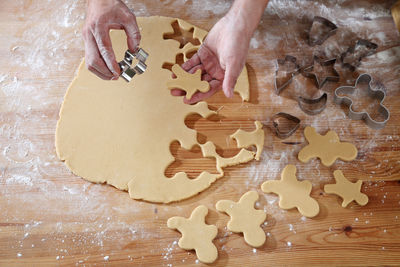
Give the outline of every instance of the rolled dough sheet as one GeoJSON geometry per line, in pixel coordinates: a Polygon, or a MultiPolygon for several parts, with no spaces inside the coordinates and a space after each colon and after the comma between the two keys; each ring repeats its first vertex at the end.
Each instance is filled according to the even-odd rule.
{"type": "MultiPolygon", "coordinates": [[[[193,113],[197,113],[204,117],[214,114],[204,101],[192,106],[184,104],[181,97],[171,96],[166,84],[171,79],[171,72],[161,66],[166,62],[174,63],[177,54],[195,50],[199,47],[188,42],[183,48],[179,48],[179,42],[173,39],[163,40],[163,34],[174,32],[171,23],[177,20],[181,27],[187,30],[193,29],[193,36],[203,40],[207,32],[181,20],[167,17],[146,17],[137,19],[142,35],[141,46],[150,54],[146,62],[148,66],[145,74],[135,76],[129,84],[122,79],[115,81],[103,81],[87,70],[83,60],[79,67],[79,72],[69,87],[62,105],[56,132],[56,149],[58,157],[77,175],[95,183],[108,183],[122,190],[128,190],[131,198],[166,203],[190,197],[208,188],[217,178],[222,177],[224,173],[212,174],[204,172],[194,179],[190,179],[181,171],[171,178],[165,177],[164,170],[175,160],[170,151],[171,142],[178,140],[183,148],[190,149],[197,144],[196,131],[185,126],[184,118],[193,113]]],[[[122,31],[111,31],[111,38],[117,59],[122,59],[126,48],[126,34],[122,31]]],[[[235,91],[245,100],[249,97],[249,86],[246,67],[241,74],[235,91]]],[[[246,161],[242,158],[238,157],[238,163],[246,161]]]]}

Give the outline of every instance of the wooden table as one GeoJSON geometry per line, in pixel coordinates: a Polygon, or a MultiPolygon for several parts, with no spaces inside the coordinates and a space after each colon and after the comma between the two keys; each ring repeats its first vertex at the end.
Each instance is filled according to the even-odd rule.
{"type": "MultiPolygon", "coordinates": [[[[226,138],[239,127],[249,131],[254,128],[253,120],[260,120],[266,123],[264,152],[260,161],[227,168],[226,175],[204,192],[188,200],[168,205],[151,204],[130,199],[127,193],[106,185],[93,184],[73,175],[55,155],[54,134],[60,106],[67,87],[84,53],[80,30],[84,19],[84,1],[3,1],[0,11],[0,119],[0,266],[27,265],[67,265],[90,266],[94,265],[179,266],[201,265],[193,252],[184,251],[176,245],[180,234],[166,228],[166,220],[173,215],[186,216],[199,204],[205,204],[210,210],[207,222],[218,226],[220,232],[214,241],[220,256],[213,266],[320,265],[398,265],[400,261],[400,187],[398,181],[400,177],[400,38],[390,15],[390,6],[396,1],[346,1],[341,4],[328,1],[271,1],[253,38],[247,63],[251,87],[250,103],[242,103],[237,95],[231,100],[226,100],[220,92],[208,100],[211,107],[221,109],[218,116],[207,120],[194,116],[187,118],[187,125],[199,131],[198,141],[213,140],[222,156],[231,156],[238,152],[234,142],[226,138]],[[317,93],[312,81],[300,76],[278,97],[273,91],[274,61],[286,54],[295,55],[303,66],[311,61],[312,53],[329,57],[336,56],[347,49],[358,38],[370,39],[379,45],[378,53],[364,59],[356,72],[361,73],[368,72],[385,85],[387,94],[385,104],[391,112],[391,119],[383,130],[371,130],[361,121],[352,121],[345,114],[345,108],[332,103],[332,93],[339,84],[331,83],[323,88],[329,95],[327,108],[319,115],[311,116],[304,114],[293,99],[296,95],[317,93]],[[246,245],[241,235],[228,232],[225,227],[229,217],[216,211],[214,205],[220,199],[238,200],[247,190],[257,190],[260,194],[259,207],[265,209],[268,215],[263,227],[267,235],[267,242],[258,250],[246,245]],[[312,197],[316,198],[321,208],[320,214],[312,219],[303,218],[296,210],[284,211],[279,209],[277,195],[261,193],[260,186],[265,180],[278,179],[285,164],[295,164],[298,169],[298,178],[313,181],[312,197]],[[357,159],[351,162],[337,161],[332,167],[324,167],[317,159],[305,164],[297,161],[297,153],[306,144],[302,132],[305,125],[312,125],[321,133],[334,129],[343,140],[354,143],[359,151],[357,159]],[[339,197],[323,193],[323,185],[333,182],[333,171],[337,169],[342,170],[347,178],[365,180],[362,190],[369,196],[369,203],[363,207],[353,204],[343,209],[339,197]],[[313,15],[321,15],[334,21],[339,27],[338,33],[319,47],[310,48],[306,43],[306,33],[313,15]],[[302,119],[300,130],[288,139],[282,140],[276,137],[270,127],[272,114],[280,111],[288,112],[302,119]]],[[[229,9],[230,1],[173,1],[133,1],[129,5],[134,7],[138,16],[156,15],[177,16],[208,30],[229,9]]],[[[194,177],[204,170],[215,171],[215,161],[202,158],[198,147],[188,152],[173,143],[170,150],[177,159],[166,171],[167,176],[182,170],[194,177]]],[[[338,65],[341,78],[340,84],[353,83],[357,73],[348,73],[338,65]]],[[[359,98],[360,106],[370,104],[366,98],[359,98]]]]}

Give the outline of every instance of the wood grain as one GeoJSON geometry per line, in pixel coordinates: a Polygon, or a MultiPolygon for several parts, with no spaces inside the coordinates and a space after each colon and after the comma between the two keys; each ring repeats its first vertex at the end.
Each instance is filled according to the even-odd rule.
{"type": "MultiPolygon", "coordinates": [[[[127,193],[106,185],[93,184],[71,174],[55,156],[54,133],[63,96],[84,53],[80,32],[84,17],[84,1],[51,2],[22,0],[18,1],[4,1],[0,10],[0,154],[0,266],[47,266],[62,265],[93,266],[97,265],[118,266],[197,266],[195,254],[180,249],[176,243],[180,234],[165,227],[170,216],[188,216],[197,205],[204,204],[210,209],[206,222],[217,225],[219,232],[215,242],[220,256],[213,266],[328,265],[398,265],[400,261],[400,167],[400,38],[389,11],[395,1],[337,1],[298,1],[285,6],[285,1],[271,1],[252,41],[247,63],[251,88],[251,101],[243,104],[237,95],[228,100],[219,92],[207,101],[219,114],[208,120],[195,116],[188,117],[185,124],[197,130],[199,143],[210,139],[217,144],[219,153],[226,157],[236,154],[235,142],[226,137],[240,127],[245,130],[254,130],[254,119],[266,123],[264,152],[260,161],[228,168],[226,175],[201,194],[182,202],[162,205],[132,200],[127,193]],[[333,90],[339,85],[329,83],[322,90],[328,93],[328,108],[316,116],[305,115],[298,107],[294,99],[296,95],[318,93],[312,82],[300,75],[279,97],[273,91],[274,60],[288,54],[295,55],[303,66],[309,63],[313,54],[338,56],[359,38],[370,39],[379,45],[377,53],[365,59],[355,73],[350,73],[336,64],[342,79],[339,84],[353,83],[359,73],[367,72],[384,85],[387,93],[386,106],[391,112],[391,118],[384,129],[377,131],[369,128],[361,121],[351,121],[345,114],[346,108],[332,104],[333,90]],[[228,216],[215,212],[215,203],[222,198],[237,201],[247,190],[256,190],[261,194],[258,206],[268,213],[264,229],[268,237],[265,245],[255,250],[244,243],[243,236],[226,231],[228,216]],[[313,182],[312,196],[320,203],[321,214],[312,219],[303,218],[296,210],[284,211],[279,209],[277,195],[261,193],[260,186],[265,180],[278,179],[285,164],[296,164],[299,178],[313,182]],[[351,162],[337,161],[332,167],[324,167],[317,159],[304,164],[297,161],[297,153],[306,144],[302,132],[306,125],[313,125],[319,133],[335,130],[342,140],[354,143],[359,151],[357,159],[351,162]],[[339,197],[323,193],[323,186],[334,181],[332,172],[339,168],[349,180],[365,179],[362,191],[369,196],[369,202],[364,208],[352,203],[344,210],[339,197]],[[306,34],[313,15],[326,16],[339,26],[339,32],[321,46],[312,48],[307,45],[306,34]],[[282,140],[273,135],[270,119],[274,113],[283,111],[297,116],[302,120],[300,129],[290,138],[282,140]]],[[[153,15],[176,16],[209,30],[229,7],[230,1],[140,1],[128,2],[138,15],[153,15]]],[[[203,170],[215,171],[215,160],[202,158],[198,148],[187,151],[174,142],[170,150],[177,160],[165,170],[168,177],[179,171],[185,171],[194,178],[203,170]]],[[[367,100],[359,98],[360,106],[367,100]]]]}

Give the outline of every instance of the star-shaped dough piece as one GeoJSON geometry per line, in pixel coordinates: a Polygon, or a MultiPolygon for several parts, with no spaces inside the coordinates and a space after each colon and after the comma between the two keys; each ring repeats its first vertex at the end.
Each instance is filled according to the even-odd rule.
{"type": "Polygon", "coordinates": [[[196,253],[197,257],[201,262],[208,263],[212,263],[217,259],[218,253],[217,249],[212,241],[217,235],[218,230],[216,226],[212,225],[207,225],[205,222],[205,217],[208,213],[207,206],[201,205],[194,209],[189,219],[182,217],[173,217],[168,219],[167,224],[168,228],[173,229],[177,229],[182,235],[178,242],[179,247],[183,249],[188,250],[194,249],[196,253]]]}
{"type": "Polygon", "coordinates": [[[366,205],[368,202],[368,197],[366,194],[359,192],[361,191],[362,181],[358,180],[357,182],[353,183],[346,179],[341,170],[334,170],[334,177],[336,181],[336,184],[328,184],[324,186],[324,191],[329,194],[335,194],[339,196],[343,199],[342,205],[345,209],[350,202],[355,201],[362,206],[366,205]]]}
{"type": "Polygon", "coordinates": [[[304,131],[305,138],[306,138],[309,144],[303,148],[301,150],[298,155],[298,159],[302,162],[306,163],[312,158],[316,157],[320,158],[322,164],[326,166],[330,166],[339,158],[345,161],[350,161],[356,158],[358,153],[357,149],[353,144],[345,142],[340,142],[338,135],[334,132],[330,131],[325,135],[323,136],[317,133],[313,127],[307,126],[304,131]]]}
{"type": "Polygon", "coordinates": [[[303,215],[307,217],[312,217],[316,216],[319,212],[319,205],[317,201],[310,196],[312,188],[311,182],[307,181],[298,181],[296,177],[296,167],[293,165],[286,165],[281,174],[281,180],[266,181],[262,184],[262,188],[263,192],[268,193],[273,193],[278,194],[280,198],[279,203],[280,208],[285,209],[297,208],[299,212],[303,215]]]}
{"type": "Polygon", "coordinates": [[[209,82],[201,80],[201,70],[199,69],[193,74],[189,73],[184,70],[177,64],[172,66],[172,71],[176,76],[176,78],[171,80],[167,82],[168,89],[174,89],[176,88],[184,90],[186,93],[186,98],[190,100],[194,93],[198,91],[202,92],[206,92],[210,89],[209,82]]]}
{"type": "Polygon", "coordinates": [[[255,124],[256,128],[255,130],[251,132],[247,132],[240,129],[230,136],[232,138],[236,140],[238,148],[246,148],[255,145],[257,150],[255,157],[256,160],[259,160],[263,149],[264,143],[264,131],[262,130],[262,126],[261,122],[255,120],[255,124]]]}
{"type": "Polygon", "coordinates": [[[257,191],[249,191],[240,198],[239,202],[235,202],[228,200],[221,200],[216,203],[216,208],[218,211],[227,213],[231,218],[226,227],[231,231],[237,233],[243,233],[246,243],[254,247],[259,247],[264,244],[266,239],[264,230],[259,226],[266,220],[266,215],[264,211],[255,209],[254,206],[259,197],[257,191]]]}

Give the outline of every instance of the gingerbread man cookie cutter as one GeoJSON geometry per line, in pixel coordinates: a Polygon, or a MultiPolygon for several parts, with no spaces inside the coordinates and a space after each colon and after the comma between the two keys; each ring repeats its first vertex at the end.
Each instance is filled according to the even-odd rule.
{"type": "Polygon", "coordinates": [[[348,117],[354,120],[364,120],[367,125],[371,128],[375,129],[379,129],[384,128],[390,117],[390,111],[382,104],[386,96],[386,92],[380,89],[374,90],[371,85],[372,79],[371,75],[365,73],[360,75],[357,79],[354,86],[341,86],[337,88],[334,93],[334,102],[338,104],[342,103],[349,106],[348,117]],[[344,96],[344,94],[352,94],[355,90],[360,82],[364,82],[368,83],[367,90],[368,95],[378,100],[379,102],[379,107],[378,112],[383,116],[384,120],[382,121],[377,121],[371,118],[370,113],[362,111],[361,112],[357,112],[353,110],[353,103],[352,99],[347,96],[344,96]]]}
{"type": "Polygon", "coordinates": [[[254,206],[259,197],[258,193],[255,191],[249,191],[242,196],[238,202],[234,202],[229,200],[221,200],[216,203],[216,208],[218,211],[227,213],[231,218],[226,227],[231,231],[237,233],[243,233],[245,241],[249,245],[254,247],[258,247],[262,246],[265,242],[266,238],[264,230],[259,226],[266,220],[266,215],[264,211],[255,209],[254,206]]]}
{"type": "Polygon", "coordinates": [[[205,224],[205,218],[208,213],[207,206],[201,205],[194,209],[189,219],[182,217],[173,217],[168,219],[167,224],[168,228],[173,229],[177,229],[182,235],[178,242],[179,247],[186,250],[190,250],[194,249],[196,253],[198,259],[202,262],[207,263],[211,263],[215,261],[218,256],[218,252],[216,246],[211,242],[217,235],[218,230],[216,226],[212,225],[205,224]]]}
{"type": "Polygon", "coordinates": [[[368,197],[366,194],[359,192],[361,191],[362,181],[357,179],[357,182],[353,183],[346,179],[341,170],[334,170],[334,177],[336,181],[336,184],[328,184],[324,186],[324,191],[329,194],[335,194],[339,196],[343,199],[342,206],[344,209],[348,204],[354,200],[360,205],[363,206],[368,203],[368,197]]]}
{"type": "Polygon", "coordinates": [[[293,165],[286,165],[281,174],[281,180],[277,180],[267,181],[262,184],[262,191],[266,193],[274,193],[279,195],[279,207],[283,209],[288,209],[297,208],[299,212],[303,215],[307,217],[315,217],[319,212],[319,205],[317,201],[310,196],[312,185],[310,181],[301,181],[297,180],[296,175],[296,167],[293,165]]]}

